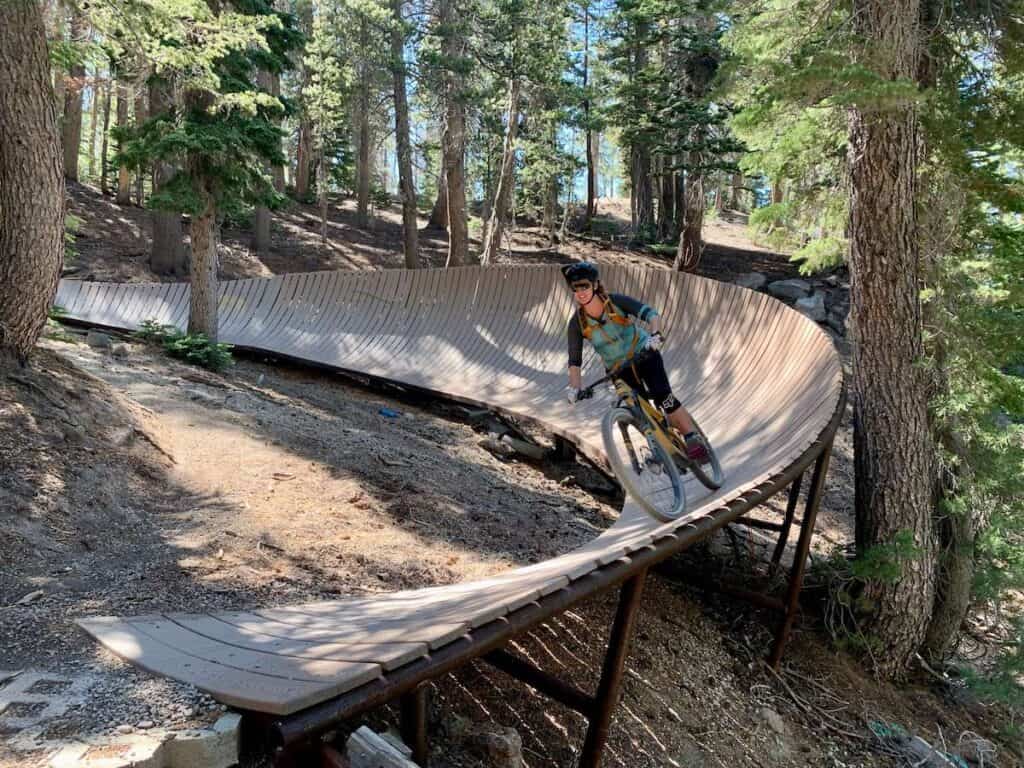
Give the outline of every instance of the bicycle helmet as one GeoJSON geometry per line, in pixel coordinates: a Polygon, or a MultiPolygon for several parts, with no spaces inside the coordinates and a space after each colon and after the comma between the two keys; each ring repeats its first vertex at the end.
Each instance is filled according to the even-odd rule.
{"type": "Polygon", "coordinates": [[[561,270],[566,282],[571,287],[576,281],[586,280],[596,285],[599,280],[599,274],[597,266],[591,262],[587,261],[576,262],[563,266],[561,270]]]}

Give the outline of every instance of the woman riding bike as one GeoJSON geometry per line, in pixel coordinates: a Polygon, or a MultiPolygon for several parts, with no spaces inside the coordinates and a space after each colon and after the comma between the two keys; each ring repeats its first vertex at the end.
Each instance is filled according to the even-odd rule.
{"type": "Polygon", "coordinates": [[[708,458],[703,442],[696,432],[692,418],[672,392],[660,351],[664,341],[660,328],[661,322],[657,310],[631,297],[616,293],[608,293],[600,282],[598,268],[593,263],[584,261],[563,266],[562,273],[573,294],[577,306],[568,322],[568,376],[567,398],[570,404],[575,404],[582,385],[581,372],[583,340],[588,340],[609,371],[629,362],[619,374],[632,388],[647,395],[648,399],[663,411],[672,427],[683,437],[690,460],[704,463],[708,458]],[[649,332],[637,324],[637,320],[647,324],[649,332]],[[638,361],[631,360],[641,352],[645,353],[638,361]]]}

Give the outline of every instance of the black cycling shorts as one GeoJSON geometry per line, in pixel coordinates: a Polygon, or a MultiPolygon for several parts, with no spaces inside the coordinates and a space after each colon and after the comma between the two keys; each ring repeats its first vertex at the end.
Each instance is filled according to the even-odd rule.
{"type": "Polygon", "coordinates": [[[640,361],[629,366],[621,372],[621,378],[632,387],[645,395],[651,402],[665,413],[669,414],[680,408],[681,404],[672,392],[661,354],[657,352],[652,352],[643,357],[640,361]]]}

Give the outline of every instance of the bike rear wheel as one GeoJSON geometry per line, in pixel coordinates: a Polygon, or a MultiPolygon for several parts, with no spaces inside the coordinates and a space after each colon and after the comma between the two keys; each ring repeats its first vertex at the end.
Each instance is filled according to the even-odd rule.
{"type": "MultiPolygon", "coordinates": [[[[687,469],[692,472],[697,479],[710,490],[718,490],[724,481],[724,473],[713,447],[703,431],[691,414],[691,418],[696,432],[704,444],[709,460],[703,464],[687,459],[687,469]]],[[[686,450],[683,445],[680,450],[686,450]]]]}
{"type": "Polygon", "coordinates": [[[673,459],[657,440],[647,438],[640,423],[630,410],[623,408],[614,408],[606,414],[602,423],[602,435],[607,456],[613,471],[627,492],[653,517],[663,522],[669,522],[678,518],[685,512],[686,500],[684,487],[673,459]]]}

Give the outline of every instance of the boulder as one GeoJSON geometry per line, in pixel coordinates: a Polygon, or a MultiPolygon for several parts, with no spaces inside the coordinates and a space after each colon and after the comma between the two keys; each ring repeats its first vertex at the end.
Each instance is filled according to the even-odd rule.
{"type": "Polygon", "coordinates": [[[108,334],[94,330],[89,330],[86,337],[86,341],[89,346],[102,349],[107,349],[111,347],[112,343],[112,338],[108,334]]]}
{"type": "Polygon", "coordinates": [[[794,305],[796,309],[816,322],[824,322],[827,317],[825,306],[825,293],[820,291],[815,293],[811,296],[808,296],[797,299],[794,305]]]}
{"type": "Polygon", "coordinates": [[[759,290],[765,286],[767,282],[767,277],[759,272],[751,272],[739,276],[734,281],[736,285],[753,290],[759,290]]]}
{"type": "Polygon", "coordinates": [[[838,334],[844,336],[846,335],[846,323],[844,315],[834,311],[830,311],[827,316],[827,325],[838,334]]]}
{"type": "Polygon", "coordinates": [[[776,298],[791,302],[803,297],[809,296],[812,292],[812,287],[808,281],[801,279],[788,279],[786,280],[776,281],[768,284],[766,289],[768,293],[776,298]]]}

